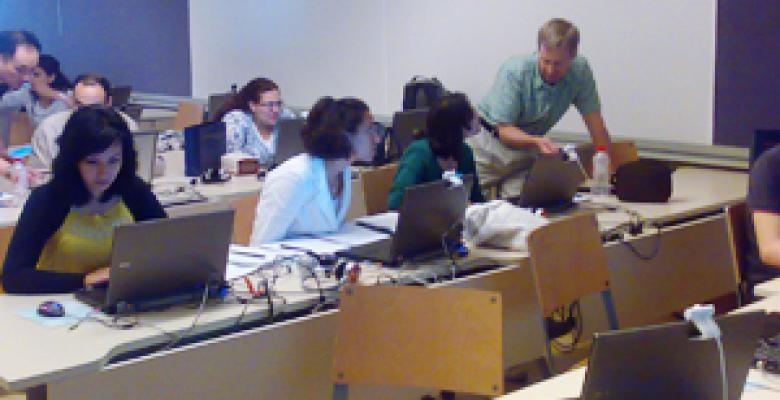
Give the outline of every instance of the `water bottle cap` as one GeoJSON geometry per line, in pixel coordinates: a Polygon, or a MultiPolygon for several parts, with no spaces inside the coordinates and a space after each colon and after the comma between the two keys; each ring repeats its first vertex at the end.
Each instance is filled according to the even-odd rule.
{"type": "Polygon", "coordinates": [[[605,145],[600,145],[596,146],[596,151],[607,151],[607,146],[605,145]]]}

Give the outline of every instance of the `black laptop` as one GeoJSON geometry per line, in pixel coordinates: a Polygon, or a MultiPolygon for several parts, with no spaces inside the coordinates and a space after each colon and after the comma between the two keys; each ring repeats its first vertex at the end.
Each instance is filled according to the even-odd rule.
{"type": "Polygon", "coordinates": [[[224,282],[229,246],[231,241],[234,211],[229,209],[118,226],[114,231],[110,270],[110,279],[106,287],[83,289],[75,293],[77,299],[107,313],[123,313],[156,309],[200,298],[208,286],[219,286],[224,282]]]}
{"type": "Polygon", "coordinates": [[[443,253],[444,235],[454,230],[463,219],[473,181],[473,175],[465,175],[462,185],[454,186],[447,181],[441,180],[407,187],[404,194],[403,202],[399,210],[395,233],[387,239],[351,248],[336,255],[359,261],[367,260],[381,262],[388,266],[399,266],[406,260],[432,257],[443,253]]]}
{"type": "Polygon", "coordinates": [[[279,127],[279,133],[276,142],[276,147],[273,159],[274,166],[280,165],[289,159],[297,155],[305,152],[301,132],[305,123],[305,119],[301,118],[292,118],[290,119],[281,119],[278,121],[279,127]]]}
{"type": "Polygon", "coordinates": [[[585,181],[586,176],[576,161],[565,160],[561,154],[544,155],[540,154],[534,162],[526,177],[520,196],[508,200],[521,207],[536,208],[542,208],[554,211],[559,210],[563,211],[574,207],[573,199],[581,183],[585,181]]]}
{"type": "MultiPolygon", "coordinates": [[[[699,333],[691,323],[675,322],[666,324],[595,334],[582,394],[580,399],[723,399],[719,352],[715,341],[697,339],[699,333]]],[[[740,398],[760,335],[768,316],[762,311],[726,315],[715,319],[721,331],[726,365],[726,379],[729,399],[735,400],[740,398]]]]}
{"type": "Polygon", "coordinates": [[[398,146],[398,148],[401,154],[417,137],[419,132],[423,132],[426,128],[427,121],[428,109],[417,109],[397,112],[393,114],[392,126],[398,146]]]}

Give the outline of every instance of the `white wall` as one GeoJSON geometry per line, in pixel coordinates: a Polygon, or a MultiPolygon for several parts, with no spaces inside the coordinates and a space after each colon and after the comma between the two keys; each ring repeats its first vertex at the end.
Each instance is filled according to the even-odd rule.
{"type": "MultiPolygon", "coordinates": [[[[239,86],[255,76],[267,76],[280,83],[286,103],[309,107],[320,95],[357,96],[367,101],[375,113],[388,114],[400,108],[402,84],[415,74],[438,76],[447,88],[466,92],[475,103],[486,93],[501,62],[512,54],[535,51],[536,29],[550,17],[563,17],[574,21],[582,31],[580,53],[588,57],[596,76],[606,120],[612,135],[709,144],[712,140],[712,127],[716,8],[716,0],[358,0],[190,0],[190,18],[193,96],[202,98],[213,92],[223,92],[235,81],[239,86]]],[[[585,132],[584,124],[573,110],[553,129],[572,132],[585,132]]]]}

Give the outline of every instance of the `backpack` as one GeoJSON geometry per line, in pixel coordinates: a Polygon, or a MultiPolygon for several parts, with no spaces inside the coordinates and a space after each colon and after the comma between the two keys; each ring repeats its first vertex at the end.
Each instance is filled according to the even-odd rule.
{"type": "Polygon", "coordinates": [[[413,109],[428,108],[436,100],[440,98],[448,92],[437,78],[428,78],[421,76],[414,76],[409,82],[404,85],[403,92],[403,101],[402,105],[404,111],[413,109]]]}

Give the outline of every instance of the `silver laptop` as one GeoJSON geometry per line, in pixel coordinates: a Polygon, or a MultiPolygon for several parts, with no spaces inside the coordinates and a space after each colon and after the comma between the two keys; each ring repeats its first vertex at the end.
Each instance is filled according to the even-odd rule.
{"type": "Polygon", "coordinates": [[[139,131],[133,133],[134,146],[137,154],[137,175],[143,179],[146,183],[152,183],[156,158],[156,154],[158,134],[158,131],[139,131]]]}
{"type": "Polygon", "coordinates": [[[79,290],[76,294],[77,299],[108,313],[121,313],[149,310],[200,298],[206,286],[221,285],[224,281],[229,245],[231,241],[234,211],[229,209],[118,226],[114,231],[109,284],[105,287],[79,290]]]}
{"type": "MultiPolygon", "coordinates": [[[[691,323],[680,322],[595,334],[581,399],[722,399],[722,383],[718,349],[715,341],[695,339],[698,333],[691,323]]],[[[715,320],[721,329],[726,365],[728,398],[735,400],[740,398],[759,338],[768,316],[762,311],[723,315],[715,320]]]]}
{"type": "Polygon", "coordinates": [[[463,179],[463,185],[453,187],[449,182],[442,180],[407,187],[404,194],[403,202],[399,210],[396,230],[389,239],[354,247],[337,254],[347,258],[361,261],[366,260],[382,262],[388,266],[399,266],[404,260],[434,256],[443,253],[444,235],[448,233],[457,234],[456,225],[461,222],[464,216],[473,183],[473,175],[465,175],[463,179]]]}
{"type": "Polygon", "coordinates": [[[586,177],[576,161],[564,160],[561,154],[544,155],[540,154],[533,164],[525,180],[520,196],[510,199],[511,202],[522,207],[565,209],[573,206],[573,198],[580,184],[585,181],[586,177]]]}
{"type": "Polygon", "coordinates": [[[287,160],[306,151],[305,150],[301,133],[305,120],[301,118],[292,118],[290,119],[280,119],[278,123],[279,125],[279,135],[277,139],[273,165],[278,166],[287,160]]]}

